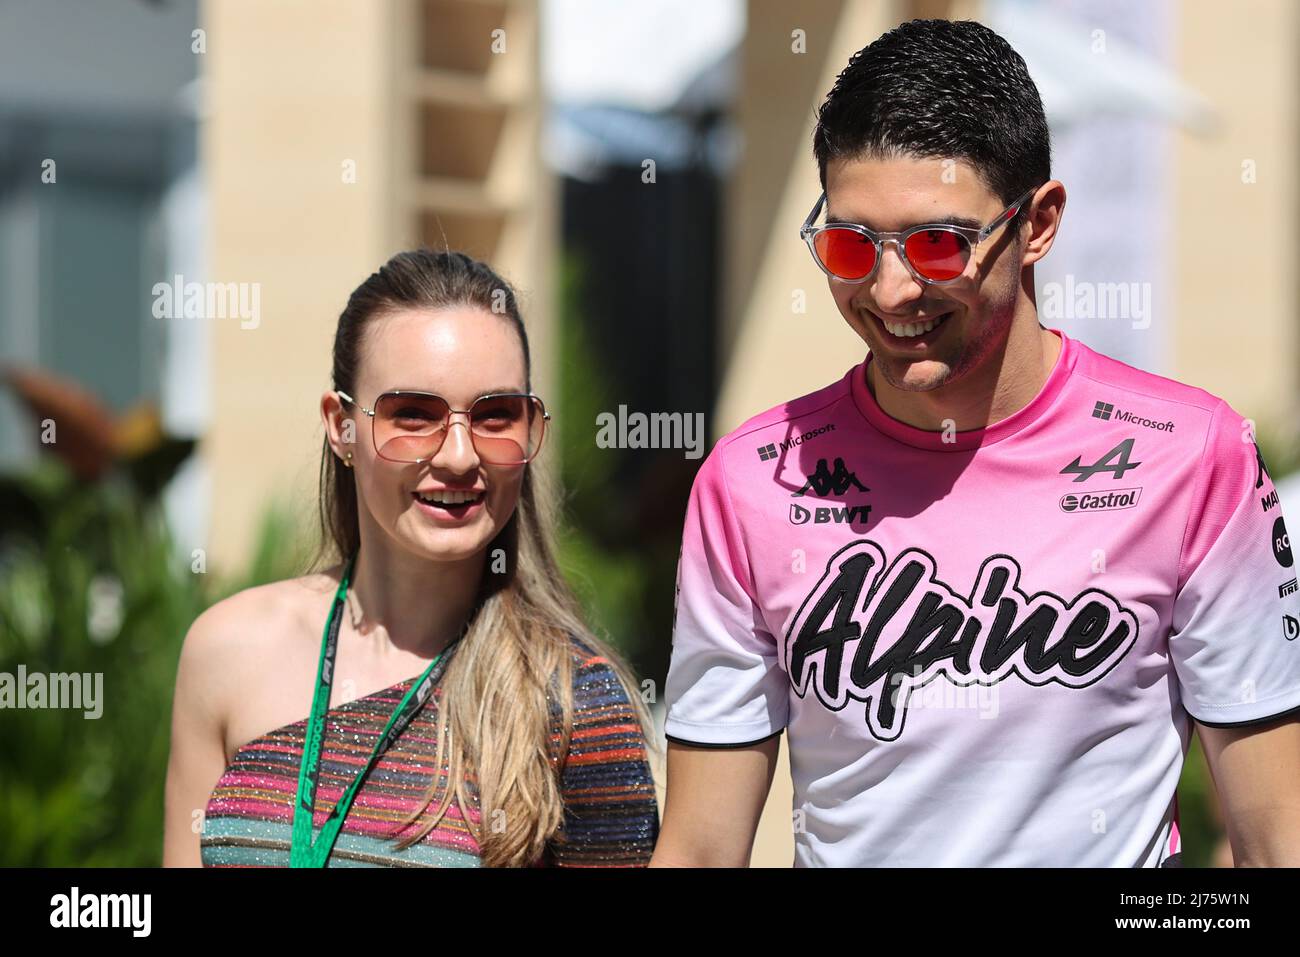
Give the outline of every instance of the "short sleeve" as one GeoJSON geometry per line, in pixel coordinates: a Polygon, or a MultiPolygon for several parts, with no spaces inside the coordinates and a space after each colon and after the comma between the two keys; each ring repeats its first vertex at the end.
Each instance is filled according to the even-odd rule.
{"type": "Polygon", "coordinates": [[[573,683],[574,715],[569,751],[560,776],[565,809],[565,822],[559,835],[547,847],[547,863],[557,867],[645,867],[652,856],[659,832],[658,803],[643,730],[632,703],[607,658],[594,654],[583,654],[574,661],[573,683]]]}
{"type": "Polygon", "coordinates": [[[1246,421],[1222,400],[1214,412],[1194,490],[1181,552],[1169,647],[1186,711],[1200,723],[1224,728],[1268,721],[1300,707],[1300,602],[1295,563],[1279,496],[1246,421]]]}
{"type": "Polygon", "coordinates": [[[777,642],[766,628],[753,590],[749,560],[726,480],[723,461],[724,445],[718,444],[706,458],[694,480],[688,503],[678,564],[670,666],[665,689],[665,735],[671,741],[700,746],[742,746],[768,739],[786,727],[788,712],[788,684],[780,667],[777,642]]]}

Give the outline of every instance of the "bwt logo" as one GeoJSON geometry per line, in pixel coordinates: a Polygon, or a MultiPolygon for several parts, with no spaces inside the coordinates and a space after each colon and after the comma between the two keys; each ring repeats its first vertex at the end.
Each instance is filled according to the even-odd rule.
{"type": "Polygon", "coordinates": [[[789,520],[794,525],[808,524],[810,520],[814,524],[842,524],[867,523],[871,509],[870,505],[823,507],[809,509],[793,502],[790,507],[789,520]]]}

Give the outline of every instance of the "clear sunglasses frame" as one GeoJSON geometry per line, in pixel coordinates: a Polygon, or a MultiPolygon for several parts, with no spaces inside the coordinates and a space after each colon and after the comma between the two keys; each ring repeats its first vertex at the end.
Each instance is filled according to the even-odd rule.
{"type": "Polygon", "coordinates": [[[826,192],[822,193],[800,229],[800,237],[805,241],[816,264],[829,277],[848,284],[860,284],[870,279],[877,271],[883,258],[885,243],[893,243],[900,258],[917,282],[927,285],[948,285],[959,281],[964,277],[965,267],[973,256],[975,248],[1016,215],[1038,188],[1033,187],[1007,207],[993,220],[982,228],[974,228],[942,223],[920,224],[900,232],[878,232],[856,223],[832,223],[813,226],[826,201],[826,192]],[[918,233],[936,230],[956,234],[964,239],[968,245],[966,262],[963,266],[963,274],[946,280],[931,279],[918,272],[906,255],[905,244],[910,237],[918,233]],[[852,231],[867,238],[875,248],[875,261],[870,271],[860,278],[852,279],[842,277],[830,271],[818,255],[814,244],[818,234],[831,229],[852,231]]]}
{"type": "MultiPolygon", "coordinates": [[[[531,455],[519,462],[499,463],[483,460],[486,464],[507,466],[527,464],[535,459],[540,452],[547,430],[546,423],[552,421],[552,416],[545,408],[543,400],[535,393],[491,393],[477,397],[469,410],[455,410],[445,398],[434,393],[411,390],[391,390],[376,397],[375,407],[387,396],[403,396],[427,399],[438,399],[448,406],[445,430],[449,431],[451,424],[451,416],[455,414],[470,415],[474,406],[485,400],[500,398],[526,398],[534,401],[542,413],[543,424],[541,437],[531,455]]],[[[335,390],[337,395],[346,402],[355,406],[371,418],[372,445],[378,455],[386,460],[407,464],[417,464],[430,460],[441,450],[442,444],[427,457],[413,460],[405,459],[395,459],[385,456],[378,444],[374,426],[376,412],[374,408],[367,408],[342,390],[335,390]]],[[[471,424],[467,429],[476,452],[480,455],[471,424]]]]}

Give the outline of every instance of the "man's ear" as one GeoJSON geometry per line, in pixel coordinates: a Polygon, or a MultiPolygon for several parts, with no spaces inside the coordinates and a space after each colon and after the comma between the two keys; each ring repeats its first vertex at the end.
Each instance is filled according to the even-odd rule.
{"type": "Polygon", "coordinates": [[[1030,265],[1045,257],[1053,244],[1059,228],[1066,200],[1065,186],[1057,180],[1050,180],[1038,189],[1030,201],[1030,212],[1027,218],[1029,229],[1022,260],[1022,266],[1030,265]]]}

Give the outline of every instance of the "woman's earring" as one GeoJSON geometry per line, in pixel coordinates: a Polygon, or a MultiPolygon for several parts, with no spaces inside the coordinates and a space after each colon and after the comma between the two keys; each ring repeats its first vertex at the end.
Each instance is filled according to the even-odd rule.
{"type": "Polygon", "coordinates": [[[352,465],[353,452],[349,451],[346,455],[345,461],[345,465],[350,468],[352,465]]]}

